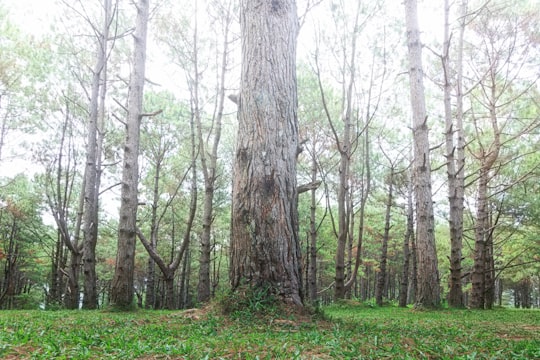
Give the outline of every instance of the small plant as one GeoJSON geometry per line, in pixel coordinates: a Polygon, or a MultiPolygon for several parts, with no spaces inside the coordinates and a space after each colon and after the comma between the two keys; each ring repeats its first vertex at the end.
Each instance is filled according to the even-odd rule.
{"type": "Polygon", "coordinates": [[[229,315],[235,319],[251,320],[258,316],[263,316],[262,317],[274,314],[277,312],[277,300],[270,286],[251,286],[245,285],[225,295],[220,299],[218,301],[224,314],[229,315]]]}

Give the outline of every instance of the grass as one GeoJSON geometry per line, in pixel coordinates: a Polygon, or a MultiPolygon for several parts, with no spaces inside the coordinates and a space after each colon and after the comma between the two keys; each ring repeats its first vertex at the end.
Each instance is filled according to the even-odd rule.
{"type": "Polygon", "coordinates": [[[214,309],[183,311],[139,311],[131,313],[117,313],[102,311],[0,311],[0,358],[7,359],[268,359],[528,359],[540,359],[540,311],[501,309],[490,311],[448,310],[421,312],[393,307],[371,308],[357,303],[349,302],[323,308],[324,318],[293,315],[254,317],[224,316],[214,309]]]}

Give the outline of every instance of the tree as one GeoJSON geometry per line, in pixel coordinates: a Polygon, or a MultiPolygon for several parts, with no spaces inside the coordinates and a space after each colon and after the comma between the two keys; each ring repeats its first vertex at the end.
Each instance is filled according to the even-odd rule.
{"type": "MultiPolygon", "coordinates": [[[[179,167],[173,154],[180,152],[181,146],[183,142],[179,136],[182,132],[174,118],[180,114],[180,109],[169,108],[150,122],[144,124],[142,152],[150,164],[149,175],[152,184],[148,186],[150,194],[150,210],[149,219],[150,237],[146,237],[142,229],[137,229],[137,236],[150,256],[148,270],[146,274],[146,306],[150,308],[161,308],[176,309],[174,280],[176,272],[182,262],[186,263],[189,259],[188,255],[191,236],[197,208],[197,146],[195,132],[195,119],[196,115],[192,104],[189,118],[190,149],[191,157],[188,166],[183,175],[176,175],[174,170],[179,167]],[[174,206],[181,197],[181,190],[187,186],[185,180],[191,171],[191,178],[190,191],[188,196],[189,208],[186,217],[186,226],[183,232],[181,242],[178,246],[175,241],[178,226],[174,217],[174,206]],[[161,270],[164,287],[164,301],[161,305],[156,295],[155,276],[155,264],[161,270]],[[158,247],[158,238],[173,240],[169,248],[160,254],[158,247]]],[[[152,93],[147,102],[153,104],[158,99],[160,106],[166,107],[172,96],[165,96],[161,99],[152,93]]],[[[141,216],[141,228],[145,219],[141,216]]]]}
{"type": "Polygon", "coordinates": [[[431,179],[430,146],[429,141],[423,79],[422,50],[417,14],[417,0],[405,0],[405,9],[407,37],[411,101],[413,121],[414,158],[413,163],[415,197],[416,201],[417,237],[417,255],[418,269],[415,307],[425,307],[430,308],[440,306],[440,297],[438,263],[435,244],[434,227],[434,218],[431,179]]]}
{"type": "MultiPolygon", "coordinates": [[[[199,279],[197,295],[198,301],[203,302],[209,301],[211,296],[211,285],[210,272],[212,245],[211,242],[211,233],[214,214],[214,201],[216,182],[218,175],[218,149],[221,136],[222,121],[224,109],[225,85],[227,66],[229,55],[229,35],[232,18],[232,2],[228,1],[223,6],[222,22],[223,37],[221,59],[218,78],[215,109],[210,128],[213,129],[212,141],[209,141],[211,133],[205,140],[203,136],[201,116],[198,104],[195,110],[197,113],[196,119],[198,131],[198,140],[200,148],[199,156],[201,161],[201,168],[205,186],[203,205],[202,224],[202,231],[200,236],[199,279]]],[[[193,97],[198,97],[199,76],[198,65],[195,61],[195,78],[192,86],[194,90],[193,97]]],[[[197,54],[196,48],[193,53],[197,54]]]]}
{"type": "MultiPolygon", "coordinates": [[[[333,142],[331,146],[337,148],[339,159],[336,183],[337,227],[333,222],[334,217],[331,212],[332,223],[337,240],[337,246],[335,260],[335,279],[334,298],[339,299],[349,295],[352,287],[356,282],[358,270],[360,265],[364,226],[364,211],[370,191],[370,160],[369,128],[376,112],[378,102],[381,98],[382,86],[385,80],[386,65],[376,66],[374,54],[372,67],[365,79],[359,80],[362,71],[359,65],[361,57],[362,39],[360,35],[363,27],[369,22],[380,7],[380,2],[375,2],[368,7],[363,6],[360,2],[348,5],[342,2],[340,5],[330,4],[334,22],[334,36],[317,42],[315,53],[315,66],[324,114],[329,124],[333,142]],[[322,42],[329,44],[331,56],[339,59],[340,65],[334,75],[337,83],[341,86],[340,95],[337,101],[339,109],[333,109],[332,92],[326,89],[323,83],[323,75],[320,59],[326,55],[322,50],[322,42]],[[358,232],[356,243],[356,253],[353,260],[353,245],[355,234],[355,216],[359,218],[358,232]],[[361,170],[357,172],[351,171],[357,164],[361,170]],[[354,208],[359,203],[358,216],[354,208]],[[365,88],[360,84],[368,84],[365,88]],[[380,86],[377,92],[376,86],[380,86]],[[362,108],[366,109],[364,114],[362,108]]],[[[332,73],[337,66],[333,64],[331,69],[326,70],[332,73]]],[[[325,30],[321,30],[319,36],[324,37],[325,30]]],[[[386,59],[382,59],[381,64],[386,64],[386,59]]]]}
{"type": "Polygon", "coordinates": [[[0,309],[7,309],[36,308],[42,299],[37,300],[36,296],[29,296],[34,287],[38,291],[42,291],[35,284],[46,279],[37,275],[46,273],[45,263],[41,264],[37,263],[35,257],[36,253],[43,254],[38,248],[46,246],[50,238],[49,231],[43,224],[40,217],[39,205],[41,196],[39,190],[29,178],[23,175],[19,175],[7,181],[0,178],[0,309]]]}
{"type": "Polygon", "coordinates": [[[231,254],[230,279],[234,290],[245,284],[266,289],[279,296],[282,301],[302,306],[302,279],[298,230],[296,174],[296,158],[298,154],[298,144],[296,62],[296,41],[298,30],[298,23],[295,0],[264,1],[260,0],[242,0],[240,17],[242,44],[242,61],[240,94],[238,98],[238,137],[235,157],[232,202],[231,254]]]}
{"type": "Polygon", "coordinates": [[[92,75],[92,82],[86,147],[87,151],[84,183],[83,240],[82,253],[84,280],[83,309],[95,309],[98,305],[97,293],[96,256],[96,248],[98,233],[98,208],[101,167],[101,148],[98,138],[99,121],[103,122],[105,106],[106,84],[106,70],[108,50],[109,29],[111,21],[112,0],[103,0],[103,24],[101,29],[93,29],[97,35],[96,60],[92,75]]]}
{"type": "Polygon", "coordinates": [[[469,149],[478,168],[475,173],[476,179],[474,234],[474,263],[471,275],[472,284],[470,306],[478,309],[491,308],[494,302],[495,280],[495,230],[498,223],[497,206],[499,194],[506,192],[517,183],[523,181],[523,177],[498,183],[502,170],[511,164],[515,166],[519,159],[531,156],[536,150],[524,153],[516,152],[517,142],[534,133],[540,126],[539,117],[522,116],[522,109],[532,106],[538,106],[534,99],[535,85],[539,78],[538,65],[530,60],[536,57],[535,46],[538,42],[538,34],[530,25],[536,17],[532,15],[523,16],[511,8],[486,6],[480,11],[471,28],[479,38],[469,62],[469,68],[474,76],[474,85],[470,88],[471,118],[475,138],[469,149]]]}
{"type": "Polygon", "coordinates": [[[463,71],[462,60],[467,1],[463,0],[460,7],[461,8],[457,56],[455,88],[456,108],[454,115],[452,111],[452,70],[450,66],[450,54],[451,42],[449,18],[450,8],[449,0],[445,0],[445,19],[443,53],[441,57],[444,77],[444,85],[445,136],[448,188],[450,237],[451,249],[449,258],[450,264],[450,271],[448,301],[450,307],[460,307],[464,306],[462,287],[462,250],[463,228],[464,198],[465,144],[463,124],[463,104],[462,83],[463,71]]]}
{"type": "Polygon", "coordinates": [[[63,118],[59,124],[59,129],[54,129],[54,122],[51,123],[53,143],[46,141],[39,155],[40,162],[46,167],[45,173],[40,177],[44,187],[44,192],[50,212],[56,224],[57,232],[57,241],[51,255],[52,268],[47,301],[58,306],[63,302],[66,307],[72,309],[78,309],[80,298],[79,283],[81,252],[80,236],[82,208],[82,197],[75,195],[78,170],[75,127],[76,121],[69,99],[64,97],[65,108],[61,111],[63,118]],[[67,279],[66,295],[63,292],[65,275],[67,279]],[[53,144],[58,141],[57,149],[53,144]],[[67,264],[69,254],[69,267],[67,264]],[[55,154],[51,150],[57,150],[55,154]]]}
{"type": "Polygon", "coordinates": [[[136,227],[138,200],[138,163],[141,119],[146,115],[142,113],[143,92],[145,80],[145,73],[147,28],[149,17],[149,0],[140,0],[135,4],[137,11],[136,27],[134,35],[133,66],[129,84],[128,115],[126,123],[126,137],[124,149],[124,160],[122,176],[120,216],[118,234],[118,247],[115,271],[111,291],[111,305],[128,310],[132,305],[134,290],[133,286],[134,276],[136,237],[136,227]]]}
{"type": "Polygon", "coordinates": [[[409,299],[409,293],[415,293],[416,283],[415,248],[414,225],[413,189],[410,169],[409,169],[407,178],[406,195],[407,202],[406,209],[406,230],[403,242],[403,258],[404,258],[401,278],[399,298],[399,307],[406,307],[409,299]],[[411,272],[411,261],[412,263],[413,282],[409,281],[409,275],[411,272]],[[408,291],[410,287],[412,290],[408,291]],[[408,285],[412,282],[411,286],[408,285]]]}

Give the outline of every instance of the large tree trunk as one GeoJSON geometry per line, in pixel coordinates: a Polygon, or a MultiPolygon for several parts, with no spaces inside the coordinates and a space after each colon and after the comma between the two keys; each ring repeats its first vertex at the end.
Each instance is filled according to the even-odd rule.
{"type": "Polygon", "coordinates": [[[245,283],[254,286],[268,286],[286,302],[302,305],[302,280],[298,226],[296,177],[296,160],[298,144],[296,68],[296,39],[299,31],[295,0],[242,0],[241,5],[242,65],[240,95],[238,101],[238,127],[239,133],[235,158],[232,203],[231,259],[230,276],[232,287],[236,288],[245,283]]]}
{"type": "Polygon", "coordinates": [[[133,68],[130,81],[129,89],[127,129],[126,140],[124,148],[124,160],[121,193],[121,200],[118,239],[118,247],[115,271],[112,283],[111,296],[111,304],[116,307],[127,309],[132,308],[133,295],[136,237],[136,222],[138,199],[138,160],[140,140],[140,124],[142,117],[142,108],[145,68],[147,27],[149,14],[149,0],[139,0],[136,5],[137,11],[136,27],[134,37],[134,45],[133,68]]]}
{"type": "Polygon", "coordinates": [[[84,234],[82,254],[84,279],[83,309],[95,309],[98,305],[96,263],[96,248],[98,232],[98,206],[99,182],[100,171],[98,167],[100,163],[98,159],[101,155],[98,150],[98,120],[100,115],[104,117],[104,103],[106,91],[107,40],[109,36],[109,30],[111,6],[111,0],[104,0],[103,6],[104,12],[102,32],[97,38],[96,63],[93,72],[91,97],[87,139],[87,146],[84,195],[83,230],[84,234]]]}
{"type": "Polygon", "coordinates": [[[417,14],[417,0],[405,0],[406,16],[407,41],[408,45],[410,86],[413,119],[414,157],[413,164],[417,220],[417,240],[418,284],[415,306],[431,308],[440,306],[440,297],[438,263],[435,244],[434,227],[434,218],[432,198],[430,152],[423,80],[422,53],[422,45],[420,41],[420,35],[417,14]]]}

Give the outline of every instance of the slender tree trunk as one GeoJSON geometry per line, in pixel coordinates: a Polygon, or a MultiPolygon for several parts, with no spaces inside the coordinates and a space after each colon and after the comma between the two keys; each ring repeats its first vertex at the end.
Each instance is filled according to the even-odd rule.
{"type": "Polygon", "coordinates": [[[138,200],[138,160],[140,140],[140,124],[142,117],[142,108],[145,68],[147,27],[149,15],[149,0],[139,0],[136,5],[137,11],[136,27],[134,37],[134,45],[133,68],[129,85],[128,116],[126,124],[126,140],[124,148],[124,160],[121,193],[121,199],[117,254],[115,271],[112,283],[111,296],[111,304],[117,308],[130,309],[133,304],[136,237],[136,223],[138,200]]]}
{"type": "Polygon", "coordinates": [[[190,301],[189,292],[190,281],[189,281],[191,274],[191,267],[190,265],[191,261],[191,257],[189,248],[186,253],[185,258],[183,262],[180,280],[179,295],[179,305],[178,307],[182,309],[187,308],[191,305],[190,301]]]}
{"type": "Polygon", "coordinates": [[[370,131],[368,123],[371,116],[369,103],[368,105],[366,115],[366,125],[364,129],[364,138],[363,142],[364,150],[364,155],[363,157],[365,173],[365,186],[362,186],[361,191],[360,207],[358,213],[359,221],[356,248],[356,254],[354,258],[354,268],[351,276],[345,285],[345,287],[349,292],[352,286],[356,286],[359,267],[362,263],[362,251],[364,234],[365,212],[366,205],[371,191],[371,186],[370,145],[370,131]]]}
{"type": "Polygon", "coordinates": [[[475,238],[474,261],[473,270],[471,274],[472,289],[470,308],[481,309],[492,307],[486,303],[486,292],[492,284],[486,282],[491,279],[489,273],[493,255],[490,243],[491,233],[489,219],[489,185],[492,175],[490,174],[495,163],[499,156],[501,145],[501,131],[499,128],[497,116],[497,90],[495,81],[496,77],[495,70],[492,66],[491,70],[490,99],[489,105],[490,121],[493,134],[493,140],[487,149],[482,147],[478,156],[480,164],[476,203],[477,208],[475,228],[475,238]]]}
{"type": "Polygon", "coordinates": [[[296,160],[298,149],[297,97],[296,74],[296,41],[298,30],[298,20],[295,0],[241,0],[242,67],[241,85],[238,109],[239,133],[235,158],[232,203],[231,257],[230,278],[233,290],[245,283],[257,287],[268,287],[286,302],[301,306],[303,285],[301,268],[300,243],[298,236],[297,190],[296,181],[296,160]]]}
{"type": "Polygon", "coordinates": [[[79,279],[81,251],[79,244],[79,237],[82,209],[80,200],[77,215],[76,226],[72,234],[69,224],[70,218],[69,214],[73,185],[73,174],[74,170],[72,165],[73,145],[71,131],[72,124],[69,104],[66,100],[65,117],[61,129],[58,152],[55,164],[55,175],[49,172],[51,187],[46,190],[48,204],[56,224],[60,243],[56,243],[56,251],[53,255],[53,267],[55,268],[50,291],[51,300],[59,304],[63,303],[66,307],[76,309],[79,305],[79,279]],[[68,250],[71,255],[70,260],[74,261],[67,268],[68,250]],[[65,268],[68,276],[67,287],[64,287],[65,268]]]}
{"type": "MultiPolygon", "coordinates": [[[[197,292],[198,302],[209,302],[211,295],[211,281],[210,277],[211,255],[212,250],[211,241],[211,232],[214,213],[213,206],[217,168],[218,149],[221,136],[222,119],[224,107],[225,87],[225,75],[227,70],[229,37],[229,28],[231,21],[231,4],[229,1],[224,18],[223,51],[221,55],[221,62],[220,75],[218,85],[216,112],[213,121],[213,127],[214,131],[211,151],[207,155],[206,143],[203,138],[201,119],[198,115],[197,121],[199,140],[199,144],[201,148],[200,155],[205,186],[202,220],[202,232],[200,237],[201,251],[199,261],[199,280],[197,292]]],[[[196,78],[195,84],[198,84],[198,74],[196,78]]]]}
{"type": "Polygon", "coordinates": [[[409,282],[411,255],[415,251],[411,251],[410,243],[414,240],[414,219],[413,194],[412,181],[409,181],[407,192],[407,229],[404,237],[403,250],[403,256],[404,260],[400,287],[399,306],[402,307],[406,307],[408,302],[409,282]]]}
{"type": "Polygon", "coordinates": [[[391,226],[390,222],[391,218],[391,210],[393,202],[393,189],[394,167],[392,166],[390,171],[388,196],[387,200],[385,218],[385,225],[384,232],[382,240],[381,252],[380,265],[380,271],[378,275],[377,284],[376,288],[375,293],[376,302],[378,306],[383,306],[383,296],[384,290],[387,274],[387,257],[389,236],[391,226]]]}
{"type": "Polygon", "coordinates": [[[353,35],[351,41],[351,55],[350,64],[347,64],[347,60],[344,56],[343,72],[346,73],[346,67],[349,71],[349,80],[343,77],[344,95],[343,137],[339,139],[333,125],[331,124],[340,154],[338,200],[338,234],[336,256],[335,279],[335,286],[334,299],[345,299],[346,292],[351,288],[346,286],[347,279],[346,275],[345,252],[346,247],[349,236],[352,211],[348,205],[350,197],[350,164],[353,151],[351,144],[353,94],[356,70],[355,59],[356,61],[356,45],[358,34],[357,30],[360,11],[360,4],[358,7],[355,16],[355,22],[353,35]]]}
{"type": "Polygon", "coordinates": [[[471,300],[470,307],[476,309],[484,309],[484,300],[486,287],[485,280],[486,248],[486,236],[485,225],[487,221],[487,176],[486,169],[481,169],[478,187],[477,200],[477,208],[475,230],[474,264],[471,276],[472,289],[471,292],[471,300]]]}
{"type": "Polygon", "coordinates": [[[422,308],[432,308],[440,306],[440,297],[438,263],[435,244],[434,227],[434,218],[432,198],[430,152],[423,80],[422,49],[418,24],[416,0],[405,0],[407,37],[409,60],[409,69],[412,111],[413,115],[414,161],[414,172],[417,220],[417,239],[418,285],[415,306],[422,308]]]}
{"type": "Polygon", "coordinates": [[[110,13],[112,5],[110,0],[103,0],[104,13],[102,31],[97,39],[96,64],[93,73],[87,140],[87,149],[84,188],[85,196],[83,225],[84,223],[83,256],[84,289],[83,298],[83,309],[96,309],[98,304],[96,265],[96,248],[98,232],[98,206],[99,182],[98,177],[100,173],[98,166],[98,159],[101,155],[98,151],[98,125],[99,115],[103,116],[104,107],[103,103],[106,91],[106,84],[107,40],[109,36],[110,13]]]}
{"type": "Polygon", "coordinates": [[[411,281],[411,285],[409,289],[409,293],[408,297],[409,299],[409,303],[413,303],[415,302],[418,285],[418,279],[417,275],[418,273],[417,256],[416,237],[414,232],[411,238],[410,247],[411,249],[412,267],[410,275],[411,281]]]}
{"type": "MultiPolygon", "coordinates": [[[[316,199],[316,189],[312,187],[311,192],[310,221],[309,242],[309,262],[307,279],[309,295],[309,299],[312,303],[316,302],[318,297],[317,294],[318,290],[317,285],[317,238],[316,215],[317,202],[316,199]]],[[[313,149],[312,156],[311,179],[312,183],[316,182],[317,180],[318,169],[317,162],[315,155],[315,149],[313,149]]]]}
{"type": "MultiPolygon", "coordinates": [[[[159,191],[159,185],[161,173],[162,163],[164,159],[166,150],[160,147],[158,151],[155,167],[155,171],[153,189],[153,194],[150,224],[150,247],[157,252],[158,228],[159,230],[158,217],[158,208],[160,192],[159,191]]],[[[155,266],[155,261],[153,257],[149,256],[147,267],[146,302],[146,308],[154,308],[155,304],[155,288],[156,286],[155,281],[156,277],[155,266]]]]}
{"type": "Polygon", "coordinates": [[[485,278],[485,290],[484,309],[492,309],[495,301],[495,272],[494,265],[493,242],[493,224],[489,224],[490,228],[489,234],[486,240],[486,247],[485,278]]]}
{"type": "Polygon", "coordinates": [[[446,148],[448,187],[450,239],[451,245],[450,258],[450,272],[448,302],[450,307],[460,308],[464,306],[462,287],[462,250],[464,195],[464,170],[465,160],[464,149],[463,112],[462,75],[463,71],[463,39],[465,27],[466,0],[462,1],[461,8],[461,17],[459,33],[458,46],[456,93],[456,113],[452,114],[451,102],[450,57],[449,53],[450,47],[449,19],[450,6],[449,1],[445,0],[445,35],[444,50],[442,59],[445,78],[444,89],[444,97],[446,128],[446,148]]]}
{"type": "Polygon", "coordinates": [[[6,258],[3,271],[3,286],[0,286],[0,309],[12,309],[12,304],[15,293],[15,287],[19,255],[19,245],[17,239],[18,225],[14,215],[11,224],[6,224],[6,232],[7,244],[2,245],[7,245],[6,258]]]}

